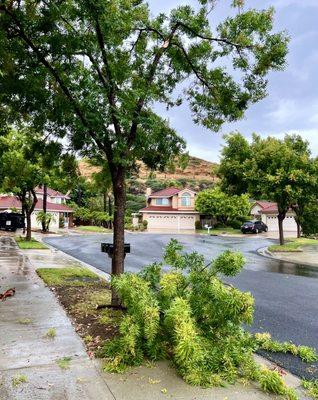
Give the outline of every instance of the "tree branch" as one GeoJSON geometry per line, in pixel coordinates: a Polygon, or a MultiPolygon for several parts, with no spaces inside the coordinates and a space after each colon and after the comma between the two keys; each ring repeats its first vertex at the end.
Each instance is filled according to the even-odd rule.
{"type": "MultiPolygon", "coordinates": [[[[13,13],[7,8],[3,5],[0,6],[0,11],[4,11],[12,20],[15,24],[18,29],[17,33],[19,36],[28,46],[34,52],[38,59],[51,74],[59,85],[64,94],[68,99],[73,107],[74,111],[84,126],[88,131],[93,140],[97,143],[98,147],[106,153],[107,148],[97,137],[95,133],[91,128],[86,118],[84,113],[81,109],[77,101],[58,72],[51,64],[42,53],[40,49],[35,44],[28,36],[23,28],[21,24],[13,13]]],[[[110,146],[109,140],[107,145],[110,146]]]]}
{"type": "Polygon", "coordinates": [[[121,129],[116,113],[117,108],[116,105],[115,88],[111,70],[107,57],[105,44],[103,35],[97,14],[95,17],[95,29],[98,41],[102,56],[102,59],[105,67],[108,84],[107,83],[108,100],[110,104],[111,114],[116,134],[120,137],[122,134],[121,129]]]}
{"type": "MultiPolygon", "coordinates": [[[[149,73],[145,79],[148,86],[149,87],[152,83],[154,79],[157,68],[159,64],[160,60],[163,55],[165,51],[171,44],[171,40],[173,39],[174,35],[180,25],[177,23],[173,28],[168,37],[164,41],[161,47],[156,53],[152,62],[149,68],[149,73]]],[[[145,102],[146,96],[146,91],[138,100],[135,110],[133,114],[133,120],[131,126],[130,132],[128,138],[128,149],[132,145],[136,136],[138,125],[138,118],[143,107],[145,102]]]]}

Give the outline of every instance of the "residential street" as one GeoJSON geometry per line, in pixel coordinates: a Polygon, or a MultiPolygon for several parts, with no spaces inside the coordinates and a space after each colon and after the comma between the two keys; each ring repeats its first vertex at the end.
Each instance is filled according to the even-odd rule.
{"type": "MultiPolygon", "coordinates": [[[[297,344],[312,346],[318,348],[318,304],[317,300],[318,290],[318,269],[302,265],[266,258],[259,255],[255,250],[273,243],[275,241],[259,236],[254,236],[241,238],[195,235],[133,234],[126,234],[126,241],[131,243],[131,253],[126,258],[126,271],[137,272],[143,266],[155,261],[160,261],[163,249],[171,237],[177,238],[185,247],[187,251],[195,250],[203,254],[209,260],[221,252],[227,249],[242,251],[247,261],[244,271],[236,278],[227,280],[242,290],[251,292],[255,298],[255,319],[251,328],[253,332],[259,331],[271,333],[274,339],[285,341],[291,340],[297,344]]],[[[100,251],[100,243],[111,241],[111,235],[74,235],[61,237],[52,237],[44,240],[49,244],[58,248],[73,256],[106,272],[110,272],[111,265],[108,256],[100,251]]],[[[291,356],[270,354],[271,358],[295,374],[309,378],[318,377],[318,364],[310,366],[291,356]]]]}

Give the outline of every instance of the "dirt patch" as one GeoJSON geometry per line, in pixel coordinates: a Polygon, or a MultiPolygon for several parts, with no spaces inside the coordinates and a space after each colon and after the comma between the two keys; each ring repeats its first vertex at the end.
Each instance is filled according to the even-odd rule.
{"type": "Polygon", "coordinates": [[[91,283],[86,286],[51,286],[50,288],[55,294],[66,311],[72,322],[77,332],[82,338],[87,348],[90,357],[103,345],[105,341],[111,339],[118,334],[118,328],[122,315],[121,311],[106,308],[98,309],[97,306],[110,303],[110,291],[108,283],[91,283]]]}

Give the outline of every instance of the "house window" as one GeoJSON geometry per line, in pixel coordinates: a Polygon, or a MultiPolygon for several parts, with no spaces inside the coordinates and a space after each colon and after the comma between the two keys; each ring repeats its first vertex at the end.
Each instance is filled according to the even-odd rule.
{"type": "Polygon", "coordinates": [[[181,201],[181,205],[185,207],[189,207],[191,204],[191,195],[188,193],[184,193],[183,195],[182,193],[181,201]]]}
{"type": "Polygon", "coordinates": [[[168,206],[169,204],[169,199],[167,198],[157,198],[156,201],[156,205],[168,206]]]}

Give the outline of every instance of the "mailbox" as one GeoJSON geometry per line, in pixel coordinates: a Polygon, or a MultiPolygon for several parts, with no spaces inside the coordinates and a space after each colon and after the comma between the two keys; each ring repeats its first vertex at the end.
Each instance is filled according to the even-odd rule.
{"type": "MultiPolygon", "coordinates": [[[[108,254],[108,255],[111,259],[113,256],[114,251],[114,247],[113,243],[101,243],[101,251],[108,254]]],[[[129,243],[125,243],[124,246],[124,254],[126,257],[126,254],[130,253],[130,245],[129,243]]]]}

